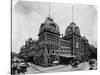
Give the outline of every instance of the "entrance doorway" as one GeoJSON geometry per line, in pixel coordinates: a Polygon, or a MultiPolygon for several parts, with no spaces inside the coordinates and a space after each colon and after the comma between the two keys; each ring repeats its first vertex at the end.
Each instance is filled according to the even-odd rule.
{"type": "Polygon", "coordinates": [[[67,65],[71,63],[73,59],[72,57],[70,58],[64,57],[60,57],[60,64],[67,65]]]}

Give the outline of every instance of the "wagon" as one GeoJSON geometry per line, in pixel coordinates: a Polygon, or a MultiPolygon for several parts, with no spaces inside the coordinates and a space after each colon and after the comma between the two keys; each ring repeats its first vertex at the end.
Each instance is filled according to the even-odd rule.
{"type": "Polygon", "coordinates": [[[18,70],[19,74],[20,72],[25,73],[27,69],[27,65],[24,63],[20,63],[18,66],[18,70]]]}

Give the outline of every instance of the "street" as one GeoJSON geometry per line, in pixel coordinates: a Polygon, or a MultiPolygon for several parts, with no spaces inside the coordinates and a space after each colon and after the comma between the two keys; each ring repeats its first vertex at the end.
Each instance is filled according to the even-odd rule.
{"type": "Polygon", "coordinates": [[[88,62],[84,62],[86,63],[82,63],[77,66],[79,67],[74,68],[70,65],[61,65],[50,67],[43,67],[32,64],[30,64],[30,65],[27,69],[26,75],[27,74],[40,73],[44,73],[57,72],[61,72],[74,71],[86,70],[90,69],[89,68],[88,62]]]}

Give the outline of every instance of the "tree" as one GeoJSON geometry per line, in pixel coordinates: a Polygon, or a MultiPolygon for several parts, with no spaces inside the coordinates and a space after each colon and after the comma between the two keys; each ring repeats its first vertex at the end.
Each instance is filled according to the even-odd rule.
{"type": "Polygon", "coordinates": [[[17,53],[15,52],[11,52],[11,58],[13,58],[17,56],[17,53]]]}
{"type": "Polygon", "coordinates": [[[29,39],[25,41],[25,47],[29,47],[32,43],[32,38],[27,38],[29,39]]]}
{"type": "Polygon", "coordinates": [[[96,48],[92,45],[90,45],[89,50],[90,48],[89,52],[90,50],[90,58],[95,59],[97,59],[97,48],[96,48]]]}

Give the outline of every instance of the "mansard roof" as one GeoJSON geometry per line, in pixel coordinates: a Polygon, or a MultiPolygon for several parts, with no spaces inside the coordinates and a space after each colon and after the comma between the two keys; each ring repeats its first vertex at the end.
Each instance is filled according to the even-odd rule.
{"type": "Polygon", "coordinates": [[[47,28],[48,30],[52,30],[56,32],[59,32],[59,26],[55,23],[53,19],[49,17],[47,17],[44,23],[41,24],[39,32],[41,33],[43,30],[47,28]]]}
{"type": "Polygon", "coordinates": [[[78,26],[77,27],[75,22],[71,22],[69,26],[66,28],[65,32],[65,36],[70,34],[74,33],[78,35],[80,35],[80,30],[78,26]]]}

